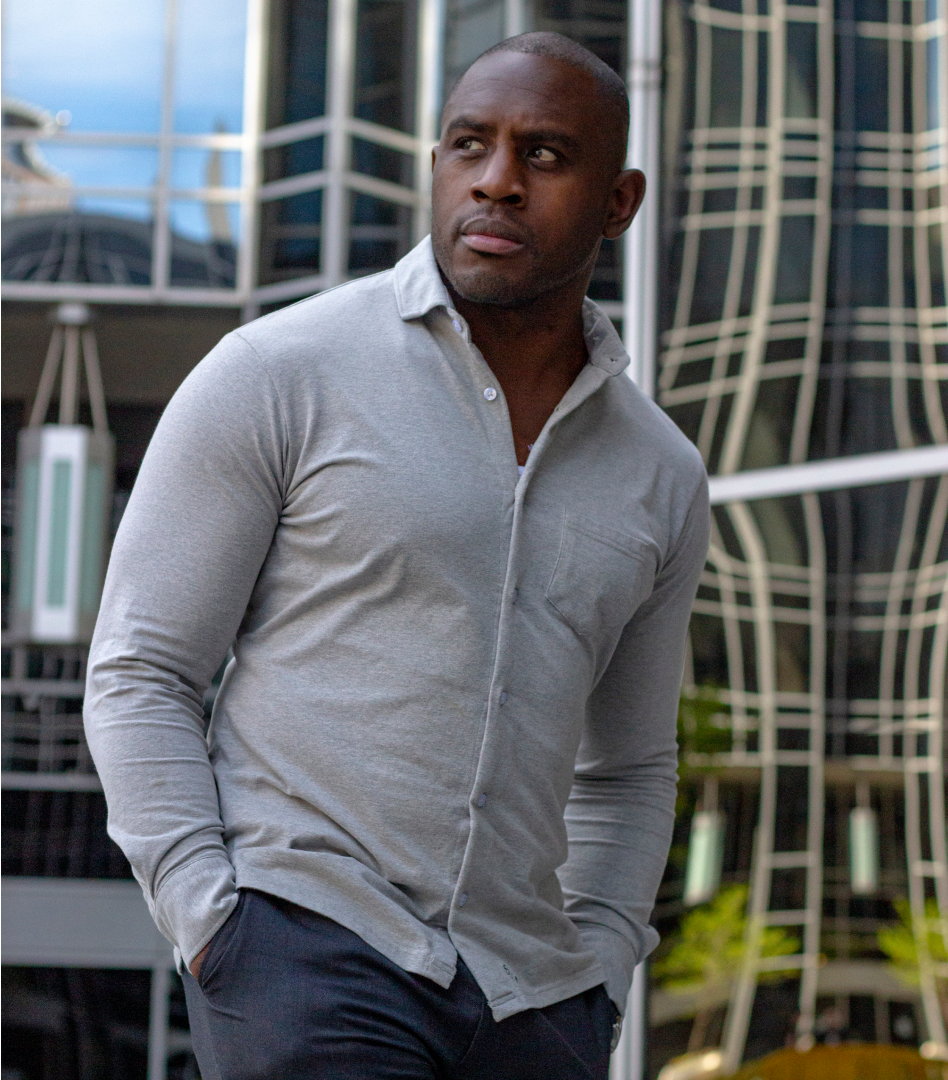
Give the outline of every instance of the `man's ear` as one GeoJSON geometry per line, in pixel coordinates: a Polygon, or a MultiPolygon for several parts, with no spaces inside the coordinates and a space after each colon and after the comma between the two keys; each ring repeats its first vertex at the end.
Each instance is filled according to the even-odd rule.
{"type": "Polygon", "coordinates": [[[436,164],[438,147],[436,143],[436,145],[432,147],[431,155],[432,157],[431,167],[433,172],[436,164]]]}
{"type": "Polygon", "coordinates": [[[616,179],[610,198],[609,209],[603,231],[603,236],[609,239],[614,239],[621,235],[630,225],[643,200],[646,189],[646,177],[639,169],[629,169],[621,172],[616,179]]]}

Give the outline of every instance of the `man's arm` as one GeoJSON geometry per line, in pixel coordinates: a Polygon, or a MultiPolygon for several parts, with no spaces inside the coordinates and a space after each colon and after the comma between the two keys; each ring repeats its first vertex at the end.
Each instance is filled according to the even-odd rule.
{"type": "Polygon", "coordinates": [[[707,553],[710,518],[706,482],[702,479],[677,541],[659,572],[653,593],[625,628],[614,656],[590,700],[585,733],[578,754],[574,784],[566,812],[570,856],[560,871],[566,911],[577,925],[585,944],[596,951],[607,973],[607,991],[619,1010],[624,1009],[634,966],[653,949],[659,938],[648,922],[667,859],[674,820],[677,757],[676,722],[687,630],[698,579],[707,553]]]}
{"type": "Polygon", "coordinates": [[[203,695],[236,635],[282,510],[286,430],[274,386],[258,358],[238,334],[226,337],[185,381],[163,415],[146,455],[114,545],[89,661],[84,713],[88,741],[109,803],[109,833],[127,855],[160,930],[178,947],[186,963],[193,962],[236,904],[234,872],[222,840],[223,825],[204,732],[203,695]]]}

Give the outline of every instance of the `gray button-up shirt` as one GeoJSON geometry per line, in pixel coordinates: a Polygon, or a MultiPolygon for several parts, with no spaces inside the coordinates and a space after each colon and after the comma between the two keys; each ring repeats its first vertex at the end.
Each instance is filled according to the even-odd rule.
{"type": "Polygon", "coordinates": [[[451,304],[426,240],[389,272],[353,282],[264,317],[228,335],[185,380],[157,427],[115,542],[90,659],[85,710],[88,738],[109,802],[109,832],[128,856],[158,925],[189,963],[229,916],[241,886],[264,890],[337,920],[401,967],[448,986],[461,953],[498,1018],[561,1000],[604,981],[614,1002],[623,1005],[633,967],[658,940],[648,921],[670,842],[675,788],[675,717],[689,612],[706,551],[709,521],[705,473],[697,452],[666,416],[621,373],[629,361],[609,320],[588,300],[584,312],[589,360],[546,424],[519,476],[505,397],[451,304]],[[205,736],[202,696],[230,647],[232,652],[205,736]]]}

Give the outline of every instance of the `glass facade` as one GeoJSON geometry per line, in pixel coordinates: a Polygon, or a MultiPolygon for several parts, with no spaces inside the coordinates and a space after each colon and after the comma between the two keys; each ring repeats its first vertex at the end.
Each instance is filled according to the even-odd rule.
{"type": "MultiPolygon", "coordinates": [[[[5,348],[3,493],[4,613],[2,762],[5,890],[28,915],[35,882],[57,903],[96,905],[133,925],[143,910],[126,861],[104,833],[105,802],[80,729],[85,649],[10,644],[7,618],[16,429],[29,417],[56,303],[81,300],[92,306],[116,456],[114,528],[158,415],[187,370],[237,322],[393,263],[427,232],[430,152],[442,97],[480,51],[526,29],[558,30],[588,46],[626,79],[633,99],[629,163],[647,168],[653,191],[628,240],[604,244],[590,292],[623,331],[638,380],[701,450],[712,478],[715,534],[693,614],[684,698],[712,703],[712,741],[685,738],[679,821],[655,920],[669,938],[684,916],[689,836],[697,814],[723,832],[709,880],[749,886],[749,914],[797,939],[789,976],[768,982],[768,960],[749,952],[729,994],[716,1001],[705,1038],[732,1062],[826,1035],[835,1014],[864,1042],[945,1041],[934,974],[907,989],[886,972],[875,935],[904,896],[918,915],[932,898],[948,913],[944,794],[944,733],[948,655],[948,465],[891,469],[893,458],[948,444],[948,13],[945,0],[695,0],[246,0],[142,0],[132,11],[118,0],[7,0],[4,6],[3,292],[5,348]],[[862,877],[853,870],[853,811],[869,830],[862,877]],[[845,480],[819,480],[820,463],[841,465],[845,480]]],[[[146,925],[108,961],[90,944],[5,940],[5,1077],[195,1077],[179,987],[146,925]]],[[[686,1049],[694,1008],[653,981],[646,1076],[686,1049]]],[[[628,1035],[614,1066],[614,1080],[638,1076],[628,1035]]]]}
{"type": "MultiPolygon", "coordinates": [[[[905,0],[823,0],[807,4],[720,0],[666,6],[668,77],[665,98],[664,299],[657,399],[701,450],[713,476],[948,442],[948,324],[944,288],[948,154],[944,107],[946,81],[938,75],[946,44],[944,7],[905,0]]],[[[729,717],[733,743],[721,781],[746,764],[760,774],[760,822],[751,870],[751,911],[762,922],[794,928],[800,942],[799,985],[785,1011],[785,1026],[805,1044],[826,1001],[817,997],[820,963],[878,957],[875,932],[897,896],[910,895],[917,911],[932,896],[946,909],[943,744],[948,628],[948,476],[873,485],[870,462],[854,487],[716,506],[713,544],[695,608],[688,683],[715,688],[729,717]],[[853,892],[840,813],[855,805],[859,789],[878,811],[893,848],[909,855],[887,865],[871,898],[853,892]],[[904,785],[904,803],[891,798],[904,785]]],[[[736,1056],[753,1026],[754,986],[766,963],[750,956],[730,1004],[724,1042],[736,1056]]],[[[930,1038],[944,1041],[944,1022],[931,985],[923,996],[930,1038]]]]}
{"type": "Polygon", "coordinates": [[[246,287],[253,274],[248,250],[241,240],[254,216],[251,178],[256,162],[246,122],[254,123],[254,109],[245,107],[247,8],[217,0],[147,1],[130,10],[112,0],[83,0],[66,8],[53,0],[5,5],[3,277],[25,299],[51,296],[56,285],[60,296],[117,297],[121,287],[133,301],[179,298],[180,302],[233,303],[240,279],[246,287]]]}

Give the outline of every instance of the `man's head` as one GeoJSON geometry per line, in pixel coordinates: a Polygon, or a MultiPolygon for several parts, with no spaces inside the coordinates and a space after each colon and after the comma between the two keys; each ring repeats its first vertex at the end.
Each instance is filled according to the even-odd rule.
{"type": "Polygon", "coordinates": [[[644,193],[644,177],[636,170],[623,170],[629,123],[628,99],[621,79],[592,53],[569,39],[554,33],[531,33],[508,39],[484,53],[457,83],[444,108],[441,139],[434,156],[432,241],[439,266],[455,292],[470,302],[516,307],[575,282],[585,290],[603,236],[614,239],[628,227],[644,193]]]}

